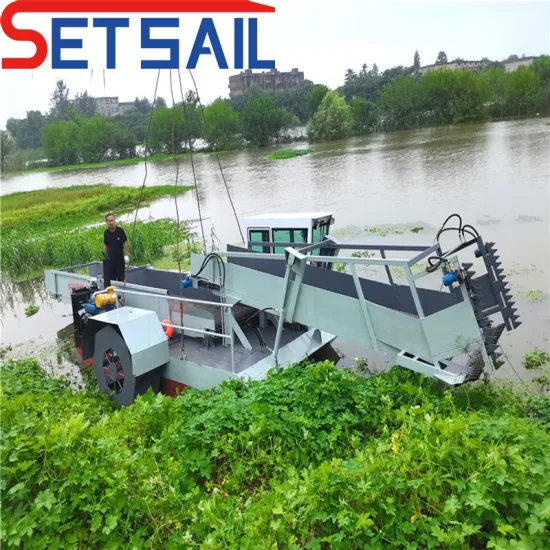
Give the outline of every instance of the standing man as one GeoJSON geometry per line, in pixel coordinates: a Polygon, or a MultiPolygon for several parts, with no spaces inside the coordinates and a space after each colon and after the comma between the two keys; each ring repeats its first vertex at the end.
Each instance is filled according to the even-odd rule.
{"type": "Polygon", "coordinates": [[[117,226],[113,213],[108,213],[105,218],[108,227],[104,233],[104,254],[108,257],[110,266],[110,280],[125,281],[125,267],[129,265],[129,258],[127,237],[123,229],[117,226]]]}

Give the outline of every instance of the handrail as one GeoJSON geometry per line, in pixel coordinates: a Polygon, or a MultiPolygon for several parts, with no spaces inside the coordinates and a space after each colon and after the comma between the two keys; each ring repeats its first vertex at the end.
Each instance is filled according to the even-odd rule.
{"type": "MultiPolygon", "coordinates": [[[[218,302],[213,302],[194,299],[186,298],[182,298],[174,296],[167,295],[163,295],[162,298],[176,301],[181,302],[203,305],[215,306],[232,309],[235,304],[230,304],[218,302]]],[[[115,292],[119,292],[129,294],[145,296],[151,297],[152,295],[148,293],[129,290],[114,287],[116,288],[115,292]]]]}

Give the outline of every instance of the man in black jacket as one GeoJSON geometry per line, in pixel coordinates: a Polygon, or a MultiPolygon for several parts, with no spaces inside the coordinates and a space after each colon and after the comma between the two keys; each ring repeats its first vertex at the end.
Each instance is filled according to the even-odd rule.
{"type": "Polygon", "coordinates": [[[108,213],[105,218],[108,227],[104,233],[104,254],[108,257],[110,266],[110,280],[125,281],[125,268],[129,263],[128,241],[124,230],[116,224],[114,214],[108,213]]]}

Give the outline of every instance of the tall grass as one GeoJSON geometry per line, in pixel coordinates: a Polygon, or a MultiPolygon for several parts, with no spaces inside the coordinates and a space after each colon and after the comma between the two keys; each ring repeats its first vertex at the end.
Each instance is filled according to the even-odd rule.
{"type": "MultiPolygon", "coordinates": [[[[43,270],[48,268],[65,267],[102,260],[104,226],[86,229],[79,229],[71,232],[49,233],[28,232],[17,237],[3,238],[0,247],[2,261],[1,270],[1,278],[24,279],[43,274],[43,270]]],[[[176,241],[177,222],[167,219],[148,222],[137,222],[134,240],[130,245],[131,260],[134,265],[150,263],[166,255],[165,249],[176,241]]],[[[180,225],[180,239],[190,238],[187,226],[180,225]]],[[[128,239],[132,238],[128,230],[128,239]]]]}
{"type": "MultiPolygon", "coordinates": [[[[134,210],[142,192],[140,206],[144,206],[161,197],[173,196],[174,187],[169,185],[157,186],[136,187],[114,187],[107,185],[96,186],[76,186],[15,193],[4,196],[0,203],[0,227],[3,232],[16,229],[18,233],[28,230],[50,232],[71,229],[85,224],[103,220],[103,216],[108,212],[119,214],[134,210]]],[[[184,194],[193,187],[178,185],[177,194],[184,194]]]]}

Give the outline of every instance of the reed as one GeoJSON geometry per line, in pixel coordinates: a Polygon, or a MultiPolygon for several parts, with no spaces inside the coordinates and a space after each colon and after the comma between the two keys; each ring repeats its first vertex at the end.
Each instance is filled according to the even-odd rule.
{"type": "MultiPolygon", "coordinates": [[[[42,233],[31,231],[2,239],[0,246],[2,260],[1,271],[2,278],[22,280],[41,275],[45,269],[72,266],[95,261],[102,261],[103,235],[105,226],[56,233],[42,233]]],[[[176,233],[177,223],[169,218],[147,222],[137,222],[134,239],[130,244],[131,264],[141,265],[150,263],[166,255],[166,249],[176,241],[176,233]]],[[[187,225],[181,223],[180,228],[180,239],[188,239],[190,234],[187,225]]],[[[127,234],[130,241],[133,231],[128,227],[127,234]]]]}

